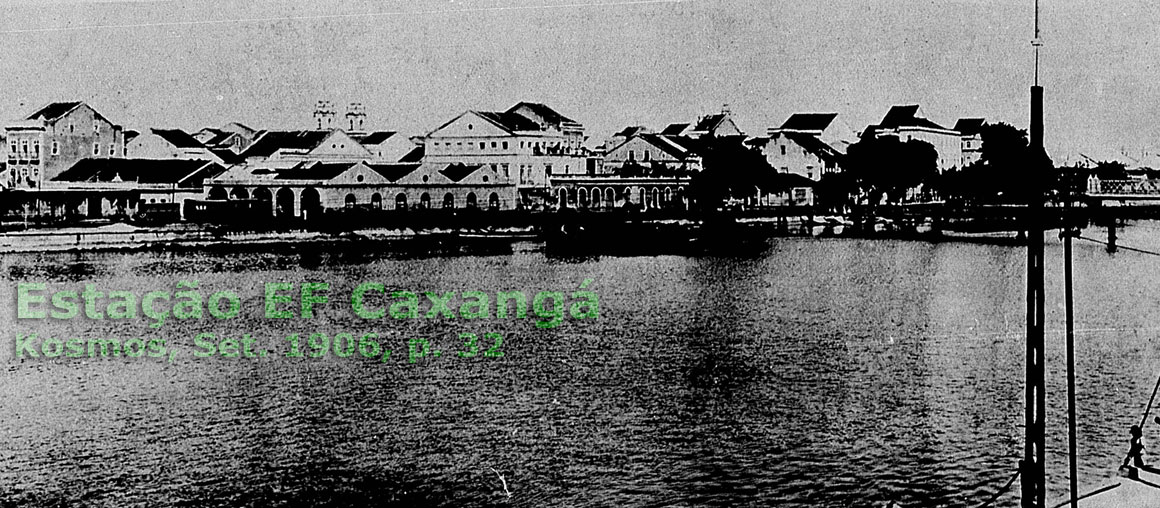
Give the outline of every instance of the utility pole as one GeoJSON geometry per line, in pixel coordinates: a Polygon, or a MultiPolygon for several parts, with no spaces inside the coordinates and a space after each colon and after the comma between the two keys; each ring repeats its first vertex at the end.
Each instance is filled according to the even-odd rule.
{"type": "Polygon", "coordinates": [[[1047,159],[1043,143],[1043,89],[1039,84],[1039,49],[1041,45],[1039,25],[1039,1],[1035,0],[1034,38],[1032,42],[1035,60],[1034,81],[1030,96],[1030,174],[1028,180],[1031,184],[1027,215],[1028,244],[1027,281],[1027,329],[1025,441],[1024,456],[1021,463],[1022,481],[1021,507],[1026,508],[1043,508],[1045,504],[1045,396],[1044,343],[1044,236],[1043,213],[1045,166],[1047,159]]]}

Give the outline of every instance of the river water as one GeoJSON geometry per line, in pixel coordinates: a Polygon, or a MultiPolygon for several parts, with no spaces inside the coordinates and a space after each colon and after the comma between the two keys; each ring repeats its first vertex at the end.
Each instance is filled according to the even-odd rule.
{"type": "MultiPolygon", "coordinates": [[[[741,256],[559,256],[532,242],[478,252],[401,253],[375,245],[258,248],[234,252],[211,251],[8,255],[0,258],[0,272],[10,287],[0,295],[5,346],[0,354],[0,506],[825,506],[975,506],[1008,480],[1022,452],[1025,249],[1010,246],[896,241],[787,238],[741,256]],[[530,300],[538,291],[574,292],[586,278],[599,296],[599,316],[540,329],[532,319],[361,319],[352,311],[348,295],[362,282],[380,282],[389,291],[523,291],[530,300]],[[149,319],[17,319],[16,284],[43,281],[50,292],[72,290],[172,291],[179,280],[197,280],[203,295],[230,289],[243,297],[238,318],[171,320],[153,329],[149,319]],[[69,338],[161,338],[175,355],[170,358],[16,358],[18,334],[69,338]],[[286,357],[287,335],[376,333],[394,351],[390,359],[286,357]],[[330,303],[318,304],[311,319],[269,319],[262,314],[265,282],[329,282],[330,303]],[[247,333],[271,354],[255,358],[194,357],[199,332],[234,338],[247,333]],[[445,354],[407,361],[408,340],[422,337],[445,354]],[[461,358],[464,331],[480,336],[479,355],[461,358]],[[485,332],[501,335],[503,357],[484,357],[494,341],[485,332]]],[[[1128,442],[1127,428],[1141,416],[1160,366],[1160,258],[1125,251],[1109,256],[1100,245],[1080,241],[1075,248],[1080,485],[1091,489],[1109,482],[1128,442]]],[[[1049,499],[1063,500],[1067,485],[1061,246],[1048,241],[1049,499]]],[[[1121,232],[1121,244],[1160,248],[1155,224],[1141,224],[1121,232]]],[[[1017,506],[1017,485],[997,505],[1017,506]]],[[[1160,443],[1160,431],[1150,426],[1145,437],[1160,443]]]]}

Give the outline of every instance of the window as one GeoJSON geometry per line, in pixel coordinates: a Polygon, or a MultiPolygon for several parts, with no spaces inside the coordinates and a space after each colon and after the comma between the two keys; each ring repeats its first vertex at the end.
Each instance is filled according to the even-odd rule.
{"type": "Polygon", "coordinates": [[[94,120],[93,125],[93,130],[96,134],[100,132],[100,125],[98,121],[94,120]]]}
{"type": "Polygon", "coordinates": [[[493,141],[491,143],[491,148],[495,149],[496,147],[497,149],[497,142],[493,141]]]}
{"type": "Polygon", "coordinates": [[[22,140],[21,143],[21,152],[23,153],[27,153],[28,151],[28,141],[26,140],[22,140]]]}
{"type": "Polygon", "coordinates": [[[631,150],[629,150],[628,153],[628,160],[630,161],[634,161],[635,159],[635,151],[631,150]]]}
{"type": "Polygon", "coordinates": [[[114,156],[115,154],[115,144],[110,143],[108,146],[108,155],[110,156],[114,156]]]}
{"type": "Polygon", "coordinates": [[[51,151],[52,155],[58,155],[59,153],[59,146],[58,142],[54,140],[51,146],[52,146],[51,151]]]}
{"type": "Polygon", "coordinates": [[[785,145],[781,145],[780,147],[781,155],[784,156],[786,155],[786,147],[785,145]]]}
{"type": "Polygon", "coordinates": [[[546,164],[545,167],[545,175],[547,176],[552,174],[552,165],[550,164],[546,164]]]}
{"type": "Polygon", "coordinates": [[[643,157],[643,161],[647,161],[646,162],[651,160],[651,155],[649,150],[645,150],[644,153],[643,157]]]}
{"type": "Polygon", "coordinates": [[[510,164],[506,163],[501,164],[501,165],[505,178],[510,178],[510,170],[509,165],[510,164]]]}
{"type": "Polygon", "coordinates": [[[12,139],[10,143],[10,152],[14,154],[17,153],[17,144],[16,140],[12,139]]]}
{"type": "Polygon", "coordinates": [[[38,157],[40,153],[40,151],[39,140],[34,140],[33,143],[33,147],[32,152],[34,156],[38,157]]]}
{"type": "Polygon", "coordinates": [[[480,142],[479,145],[480,149],[482,150],[486,149],[486,143],[484,142],[480,142]]]}
{"type": "Polygon", "coordinates": [[[100,143],[94,143],[93,148],[93,155],[99,155],[100,153],[100,143]]]}
{"type": "Polygon", "coordinates": [[[507,141],[503,141],[502,144],[502,149],[507,150],[508,148],[508,143],[507,141]]]}

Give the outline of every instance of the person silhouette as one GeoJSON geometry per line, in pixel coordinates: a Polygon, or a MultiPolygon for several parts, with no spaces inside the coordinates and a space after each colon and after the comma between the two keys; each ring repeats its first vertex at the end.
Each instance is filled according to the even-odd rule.
{"type": "MultiPolygon", "coordinates": [[[[1131,439],[1130,442],[1130,448],[1128,454],[1125,458],[1121,467],[1126,467],[1132,460],[1133,466],[1139,468],[1144,467],[1143,457],[1145,448],[1142,438],[1142,431],[1139,425],[1133,425],[1130,430],[1131,439]]],[[[1160,420],[1160,416],[1156,419],[1160,420]]]]}

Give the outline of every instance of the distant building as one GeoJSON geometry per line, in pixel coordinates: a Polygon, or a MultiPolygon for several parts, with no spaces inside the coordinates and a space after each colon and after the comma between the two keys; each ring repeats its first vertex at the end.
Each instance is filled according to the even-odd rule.
{"type": "Polygon", "coordinates": [[[964,168],[981,160],[982,154],[982,138],[981,134],[982,128],[985,124],[985,120],[981,118],[961,118],[956,122],[954,130],[960,132],[962,157],[961,161],[960,168],[964,168]]]}
{"type": "Polygon", "coordinates": [[[63,218],[78,217],[134,216],[144,208],[155,205],[168,205],[174,218],[179,218],[181,204],[187,199],[197,199],[205,193],[203,185],[206,180],[222,173],[226,169],[216,162],[202,160],[160,159],[87,158],[76,162],[73,166],[57,175],[41,193],[41,199],[46,202],[47,214],[63,218]]]}
{"type": "Polygon", "coordinates": [[[696,139],[703,137],[733,137],[745,135],[732,119],[732,114],[726,107],[721,113],[703,116],[695,123],[674,123],[669,125],[660,133],[667,136],[678,136],[696,139]]]}
{"type": "Polygon", "coordinates": [[[269,159],[300,161],[354,161],[374,159],[375,155],[350,135],[340,130],[332,129],[328,130],[285,131],[263,131],[239,156],[248,162],[261,161],[269,159]]]}
{"type": "Polygon", "coordinates": [[[938,154],[937,166],[940,172],[955,170],[961,167],[964,159],[962,153],[962,140],[958,131],[946,128],[922,116],[919,105],[896,105],[890,109],[879,124],[868,127],[864,135],[872,135],[876,137],[891,136],[897,138],[901,141],[920,140],[931,144],[938,154]]]}
{"type": "Polygon", "coordinates": [[[839,153],[845,154],[849,146],[858,140],[856,132],[839,117],[838,113],[794,113],[781,126],[768,128],[767,134],[772,137],[776,134],[805,134],[815,137],[839,153]]]}
{"type": "Polygon", "coordinates": [[[844,155],[834,148],[813,135],[794,131],[776,131],[768,137],[754,139],[749,142],[750,146],[760,151],[770,166],[779,173],[796,175],[817,182],[824,175],[841,171],[841,162],[844,155]]]}
{"type": "Polygon", "coordinates": [[[702,170],[702,160],[700,154],[694,150],[694,144],[690,139],[673,135],[642,133],[633,136],[616,146],[609,149],[604,157],[603,163],[604,173],[613,173],[630,164],[652,167],[658,167],[684,172],[698,172],[702,170]]]}
{"type": "Polygon", "coordinates": [[[281,217],[316,218],[326,211],[343,208],[377,210],[421,210],[432,209],[455,210],[509,210],[515,208],[518,203],[516,185],[511,180],[499,177],[489,166],[480,164],[406,163],[283,161],[234,166],[206,184],[206,198],[210,201],[255,200],[268,203],[269,215],[281,217]]]}
{"type": "Polygon", "coordinates": [[[357,132],[349,133],[352,139],[356,140],[368,150],[374,158],[381,161],[398,162],[414,151],[417,145],[403,135],[392,131],[376,131],[367,133],[357,132]]]}
{"type": "Polygon", "coordinates": [[[9,188],[24,189],[39,189],[81,159],[122,157],[124,153],[124,135],[122,127],[111,122],[91,107],[82,102],[59,102],[46,105],[21,121],[11,123],[5,128],[8,147],[8,181],[2,183],[9,188]]]}
{"type": "Polygon", "coordinates": [[[152,159],[195,159],[222,162],[221,158],[192,136],[184,131],[177,129],[147,129],[127,143],[125,150],[126,157],[152,159]]]}
{"type": "Polygon", "coordinates": [[[479,165],[489,166],[497,174],[513,180],[520,190],[521,202],[525,207],[542,204],[548,197],[550,175],[565,174],[587,174],[593,166],[584,147],[584,130],[581,124],[562,115],[543,104],[522,102],[503,112],[493,112],[468,110],[421,137],[425,163],[479,165]]]}

